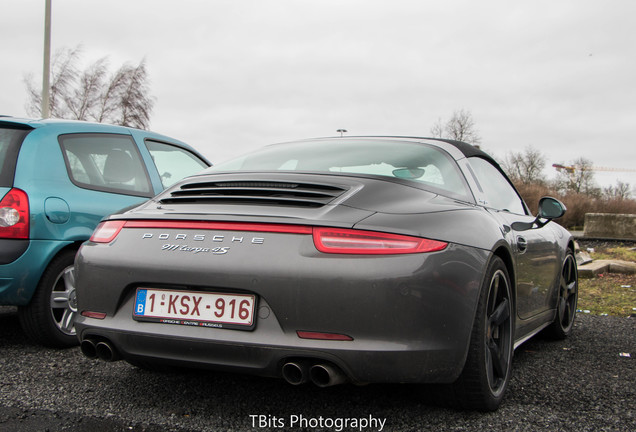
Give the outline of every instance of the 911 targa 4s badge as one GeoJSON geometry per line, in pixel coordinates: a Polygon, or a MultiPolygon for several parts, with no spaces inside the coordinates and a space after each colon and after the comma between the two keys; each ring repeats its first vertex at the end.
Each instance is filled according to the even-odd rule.
{"type": "Polygon", "coordinates": [[[534,217],[498,164],[484,152],[468,144],[448,140],[394,137],[340,137],[300,141],[269,146],[185,179],[139,207],[105,219],[81,249],[76,261],[78,309],[80,313],[76,326],[84,355],[105,360],[122,359],[139,366],[174,365],[232,370],[283,378],[292,384],[312,383],[327,386],[348,381],[358,383],[438,383],[451,390],[459,407],[492,411],[500,405],[510,378],[514,348],[544,329],[560,339],[571,333],[576,310],[578,282],[572,235],[552,221],[564,215],[565,207],[554,198],[542,198],[534,217]]]}

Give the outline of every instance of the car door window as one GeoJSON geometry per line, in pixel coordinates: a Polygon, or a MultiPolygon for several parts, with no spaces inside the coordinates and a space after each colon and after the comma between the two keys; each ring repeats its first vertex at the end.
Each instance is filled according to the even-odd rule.
{"type": "Polygon", "coordinates": [[[78,186],[83,188],[108,192],[142,196],[152,196],[152,191],[149,179],[142,160],[136,145],[130,136],[113,134],[68,134],[59,136],[59,141],[62,148],[69,176],[72,182],[78,186]]]}
{"type": "Polygon", "coordinates": [[[471,167],[480,186],[486,201],[485,206],[522,215],[526,214],[525,207],[521,199],[514,188],[499,170],[487,160],[476,157],[468,158],[471,167]]]}
{"type": "Polygon", "coordinates": [[[208,164],[192,153],[180,147],[156,141],[146,140],[146,145],[153,159],[161,178],[162,185],[165,189],[183,178],[197,173],[202,170],[208,167],[208,164]]]}

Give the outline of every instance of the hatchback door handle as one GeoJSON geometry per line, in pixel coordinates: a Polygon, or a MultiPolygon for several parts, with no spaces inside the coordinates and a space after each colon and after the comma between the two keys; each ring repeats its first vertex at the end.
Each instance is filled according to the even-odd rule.
{"type": "Polygon", "coordinates": [[[520,253],[522,253],[526,252],[528,245],[527,241],[524,237],[518,236],[517,239],[517,247],[520,253]]]}

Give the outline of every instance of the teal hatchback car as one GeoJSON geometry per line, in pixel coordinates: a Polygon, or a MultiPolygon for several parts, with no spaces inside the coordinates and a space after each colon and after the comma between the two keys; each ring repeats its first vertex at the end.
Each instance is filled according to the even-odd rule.
{"type": "Polygon", "coordinates": [[[65,120],[34,120],[0,117],[0,305],[18,305],[20,322],[26,334],[37,343],[53,347],[65,347],[78,344],[74,324],[77,313],[75,291],[74,259],[79,246],[90,237],[95,227],[104,216],[130,206],[134,206],[157,194],[180,179],[210,166],[209,162],[191,147],[177,140],[151,132],[118,126],[65,120]]]}

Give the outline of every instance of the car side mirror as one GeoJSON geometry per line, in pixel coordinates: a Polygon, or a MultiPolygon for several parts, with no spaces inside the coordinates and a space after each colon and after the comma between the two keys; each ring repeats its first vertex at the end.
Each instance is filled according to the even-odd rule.
{"type": "Polygon", "coordinates": [[[550,197],[544,197],[540,199],[538,209],[538,216],[542,218],[551,220],[559,218],[563,216],[567,210],[565,205],[557,199],[550,197]]]}
{"type": "Polygon", "coordinates": [[[527,222],[514,222],[511,227],[516,231],[524,231],[535,228],[540,228],[544,226],[552,220],[562,217],[567,210],[565,205],[557,199],[550,197],[544,197],[540,199],[538,207],[538,214],[534,221],[529,223],[527,222]]]}

